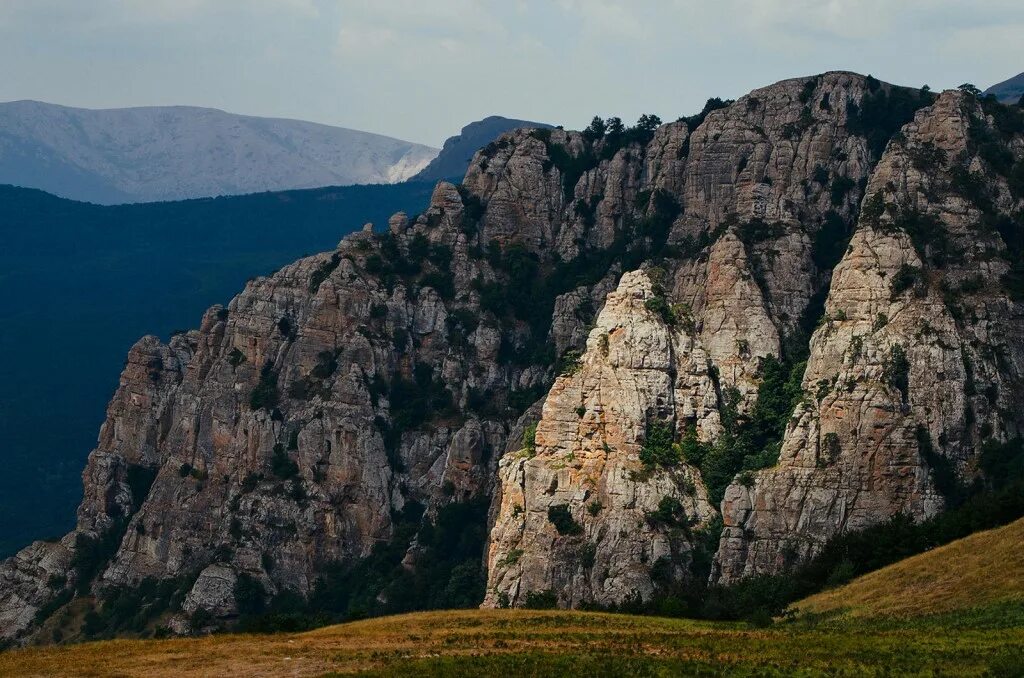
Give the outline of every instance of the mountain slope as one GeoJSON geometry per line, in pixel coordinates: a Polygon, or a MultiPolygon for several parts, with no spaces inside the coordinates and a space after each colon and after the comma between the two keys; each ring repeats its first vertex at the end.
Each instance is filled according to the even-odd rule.
{"type": "Polygon", "coordinates": [[[794,604],[793,608],[800,614],[840,613],[844,618],[885,617],[905,617],[962,610],[1007,602],[1024,603],[1024,518],[1001,528],[980,532],[860,577],[846,585],[820,593],[794,604]]]}
{"type": "Polygon", "coordinates": [[[177,199],[351,184],[391,183],[408,179],[437,155],[436,149],[370,133],[302,121],[237,115],[213,109],[179,106],[97,110],[74,108],[32,101],[0,103],[0,182],[45,190],[61,197],[106,204],[177,199]]]}
{"type": "Polygon", "coordinates": [[[465,173],[475,153],[505,133],[518,128],[552,128],[549,124],[505,118],[500,116],[490,116],[464,126],[459,134],[446,140],[439,154],[425,167],[411,179],[418,181],[437,181],[461,178],[465,173]]]}
{"type": "Polygon", "coordinates": [[[212,304],[226,301],[252,276],[267,273],[307,253],[328,248],[368,220],[383,225],[394,211],[418,212],[427,205],[431,188],[428,184],[403,183],[377,186],[356,186],[185,201],[102,207],[63,199],[35,190],[0,185],[0,296],[5,300],[0,310],[0,442],[5,469],[0,482],[0,557],[7,556],[36,539],[64,532],[73,524],[75,507],[81,496],[81,470],[88,449],[95,444],[96,433],[128,348],[143,333],[165,336],[189,324],[212,304]]]}
{"type": "Polygon", "coordinates": [[[1015,104],[1019,102],[1024,93],[1024,72],[1004,81],[991,86],[984,91],[985,94],[994,94],[1000,101],[1010,104],[1015,104]]]}

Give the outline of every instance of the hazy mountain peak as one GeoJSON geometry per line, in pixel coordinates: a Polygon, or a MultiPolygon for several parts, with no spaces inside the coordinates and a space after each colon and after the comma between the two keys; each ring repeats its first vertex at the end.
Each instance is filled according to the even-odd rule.
{"type": "Polygon", "coordinates": [[[519,128],[552,128],[549,124],[523,120],[506,118],[501,116],[492,115],[465,125],[458,135],[450,137],[445,141],[439,154],[421,171],[412,178],[418,181],[436,181],[444,179],[461,178],[466,171],[475,153],[505,132],[519,128]]]}
{"type": "Polygon", "coordinates": [[[1024,72],[994,85],[985,90],[984,94],[995,94],[1000,101],[1006,103],[1017,103],[1024,94],[1024,72]]]}
{"type": "Polygon", "coordinates": [[[0,182],[38,188],[66,197],[101,203],[150,201],[333,185],[387,183],[405,180],[427,165],[439,153],[437,149],[376,134],[298,120],[237,115],[216,109],[187,106],[162,106],[93,110],[23,100],[0,104],[0,182]]]}

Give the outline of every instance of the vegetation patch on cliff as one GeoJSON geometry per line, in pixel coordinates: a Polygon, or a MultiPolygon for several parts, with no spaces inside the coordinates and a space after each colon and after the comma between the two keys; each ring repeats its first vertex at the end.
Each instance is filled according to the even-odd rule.
{"type": "Polygon", "coordinates": [[[251,614],[243,614],[239,624],[242,629],[265,632],[309,628],[335,622],[414,610],[475,607],[484,596],[484,579],[480,557],[486,537],[487,501],[476,499],[465,502],[454,502],[440,508],[434,518],[424,517],[422,505],[411,502],[397,515],[393,537],[387,542],[378,544],[367,558],[327,565],[307,601],[288,593],[251,608],[251,614]],[[408,568],[402,563],[415,539],[415,568],[408,568]]]}
{"type": "Polygon", "coordinates": [[[714,444],[699,443],[694,435],[684,441],[683,452],[687,462],[699,468],[713,504],[720,503],[726,488],[738,474],[772,466],[777,462],[785,427],[796,405],[803,396],[801,381],[805,366],[804,362],[788,363],[769,356],[762,362],[762,380],[754,406],[748,416],[741,416],[737,409],[739,394],[735,389],[723,389],[720,407],[723,433],[714,444]]]}

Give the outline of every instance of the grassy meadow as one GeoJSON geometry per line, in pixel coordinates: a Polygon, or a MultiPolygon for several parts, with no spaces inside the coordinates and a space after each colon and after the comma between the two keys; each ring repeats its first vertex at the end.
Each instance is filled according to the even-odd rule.
{"type": "Polygon", "coordinates": [[[479,675],[698,676],[1024,676],[1024,520],[1002,528],[986,531],[908,559],[797,603],[790,614],[764,629],[745,624],[571,611],[467,610],[416,613],[341,624],[303,633],[266,635],[227,634],[166,640],[116,640],[15,650],[0,654],[0,676],[31,676],[293,676],[362,675],[381,676],[474,676],[479,675]]]}
{"type": "Polygon", "coordinates": [[[560,611],[482,610],[427,612],[354,622],[300,634],[256,635],[217,635],[201,638],[161,640],[115,640],[59,647],[32,648],[0,654],[0,675],[37,676],[277,676],[316,676],[353,673],[384,676],[422,676],[497,675],[512,672],[517,676],[566,675],[810,675],[1018,675],[1024,655],[1024,606],[1000,607],[903,623],[864,620],[855,624],[814,619],[778,623],[768,628],[664,618],[560,611]]]}

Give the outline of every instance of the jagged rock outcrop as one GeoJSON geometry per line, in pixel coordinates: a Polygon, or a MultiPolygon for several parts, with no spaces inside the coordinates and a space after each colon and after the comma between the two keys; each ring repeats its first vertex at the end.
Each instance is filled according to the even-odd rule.
{"type": "MultiPolygon", "coordinates": [[[[268,277],[255,279],[226,307],[209,309],[198,330],[173,337],[167,345],[147,336],[133,348],[83,478],[85,492],[75,532],[65,538],[65,578],[51,587],[49,571],[37,562],[51,547],[35,546],[0,566],[0,578],[17,583],[4,590],[5,614],[18,622],[3,628],[3,638],[26,640],[36,614],[74,590],[95,592],[99,599],[149,580],[178,582],[185,614],[234,615],[230,581],[246,576],[270,596],[286,591],[308,596],[326,564],[356,561],[396,535],[396,524],[425,506],[428,523],[444,505],[489,497],[495,480],[497,460],[518,417],[550,384],[554,354],[579,345],[618,269],[615,264],[589,265],[557,276],[557,268],[572,265],[571,256],[558,259],[547,243],[563,237],[579,219],[547,136],[520,129],[495,145],[495,155],[479,154],[463,188],[440,182],[424,215],[392,217],[384,235],[367,230],[345,237],[336,250],[299,261],[268,277]]],[[[642,140],[626,143],[588,171],[588,184],[601,194],[603,184],[643,173],[645,151],[642,140]]],[[[639,219],[644,208],[627,188],[619,221],[639,219]]],[[[582,238],[575,245],[600,252],[598,240],[582,238]]],[[[580,142],[580,133],[557,132],[569,144],[580,142]]],[[[188,630],[188,618],[170,620],[174,630],[188,630]]],[[[416,562],[416,541],[410,541],[409,563],[416,562]]],[[[650,240],[639,235],[633,246],[642,247],[650,240]]]]}
{"type": "Polygon", "coordinates": [[[71,547],[75,541],[73,535],[69,535],[59,542],[35,542],[4,562],[0,568],[0,627],[3,631],[0,640],[9,640],[24,630],[41,621],[37,616],[51,601],[55,600],[65,586],[65,580],[71,567],[71,547]]]}
{"type": "MultiPolygon", "coordinates": [[[[611,605],[650,597],[709,575],[693,566],[716,526],[721,492],[725,525],[713,575],[718,582],[775,570],[805,557],[836,531],[871,524],[900,511],[926,517],[944,505],[933,467],[946,458],[959,475],[970,478],[980,440],[1019,433],[1023,327],[1020,305],[1002,290],[1007,248],[991,218],[1020,208],[1004,176],[965,197],[991,163],[975,136],[986,128],[1014,163],[1024,154],[1020,135],[1006,137],[968,96],[903,90],[847,72],[781,82],[677,122],[624,129],[516,130],[479,151],[461,186],[440,182],[424,215],[394,215],[383,234],[367,229],[344,238],[337,248],[253,281],[226,307],[209,310],[198,329],[162,342],[146,337],[133,348],[86,472],[77,530],[57,545],[36,545],[0,565],[2,637],[20,641],[74,589],[105,597],[149,580],[178,582],[182,609],[169,623],[177,631],[241,612],[236,590],[309,595],[330,563],[358,563],[384,543],[404,554],[394,570],[407,573],[431,562],[432,523],[458,504],[491,501],[490,521],[486,547],[486,605],[520,605],[553,595],[561,605],[611,605]],[[799,367],[827,292],[825,321],[812,336],[802,402],[786,430],[759,430],[756,449],[736,451],[735,442],[749,421],[766,422],[761,398],[767,373],[799,367]]],[[[484,591],[476,552],[437,587],[484,591]]],[[[385,611],[393,593],[385,586],[368,597],[385,611]]]]}
{"type": "Polygon", "coordinates": [[[533,442],[501,459],[497,515],[488,552],[489,582],[485,605],[520,605],[532,594],[552,591],[563,605],[616,603],[637,595],[648,598],[654,591],[650,567],[660,560],[678,570],[670,575],[683,578],[691,545],[678,527],[701,529],[714,513],[696,470],[687,466],[647,474],[638,459],[648,422],[666,420],[673,426],[696,420],[715,420],[717,404],[706,353],[695,336],[672,328],[644,305],[654,297],[651,281],[643,271],[625,273],[616,291],[609,294],[580,362],[556,380],[545,401],[533,442]],[[659,506],[672,505],[672,514],[657,519],[659,506]]]}
{"type": "Polygon", "coordinates": [[[446,139],[439,154],[426,166],[410,178],[411,181],[433,182],[462,177],[479,149],[492,142],[511,130],[519,128],[535,129],[553,127],[545,123],[506,118],[499,116],[490,116],[470,123],[462,127],[459,134],[446,139]]]}
{"type": "MultiPolygon", "coordinates": [[[[733,483],[722,504],[725,529],[716,561],[716,580],[726,583],[755,574],[776,573],[816,552],[829,537],[842,531],[863,529],[900,512],[921,520],[940,511],[951,488],[949,470],[962,479],[974,478],[980,442],[992,436],[1000,441],[1021,434],[1022,412],[1010,399],[1019,398],[1024,377],[1024,309],[1010,298],[1000,281],[1008,269],[1005,246],[997,230],[986,226],[994,215],[1009,214],[1016,205],[1004,178],[979,156],[980,143],[997,144],[1000,133],[971,95],[946,91],[931,107],[921,110],[890,145],[871,178],[855,236],[833,276],[824,322],[814,334],[803,386],[807,396],[789,424],[778,466],[759,472],[752,484],[733,483]],[[964,194],[966,181],[982,187],[980,194],[964,194]]],[[[1020,155],[1020,137],[1011,141],[1020,155]]]]}
{"type": "MultiPolygon", "coordinates": [[[[700,473],[687,466],[653,473],[637,460],[651,422],[666,419],[678,440],[690,428],[707,445],[722,435],[721,408],[734,407],[742,416],[755,405],[765,358],[783,356],[785,338],[798,336],[812,299],[827,282],[831,265],[815,242],[820,237],[843,238],[871,164],[868,139],[851,131],[848,116],[868,90],[868,82],[858,75],[835,73],[807,80],[788,81],[756,91],[719,110],[712,110],[682,144],[673,138],[685,129],[683,122],[661,127],[652,142],[660,152],[649,164],[672,169],[668,177],[647,190],[673,190],[682,208],[670,227],[671,258],[666,259],[668,291],[659,281],[655,289],[627,273],[592,330],[579,374],[558,379],[548,396],[537,430],[536,456],[511,455],[501,464],[497,516],[488,555],[489,586],[485,605],[524,605],[531,595],[553,590],[562,605],[592,604],[611,605],[653,596],[658,586],[676,586],[695,576],[690,570],[692,537],[717,511],[705,511],[707,496],[700,473]],[[560,535],[546,511],[563,505],[583,530],[579,535],[560,535]],[[675,327],[639,330],[659,323],[644,301],[656,298],[669,310],[675,327]],[[681,501],[676,522],[657,524],[658,506],[662,499],[681,501]],[[660,380],[636,391],[628,368],[640,371],[642,384],[660,374],[660,380]],[[614,336],[625,359],[599,354],[614,336]],[[685,499],[679,488],[692,482],[698,499],[685,499]],[[596,501],[603,508],[594,516],[586,509],[596,501]],[[633,354],[651,362],[630,364],[633,354]]],[[[589,197],[577,186],[577,197],[589,197]]]]}

